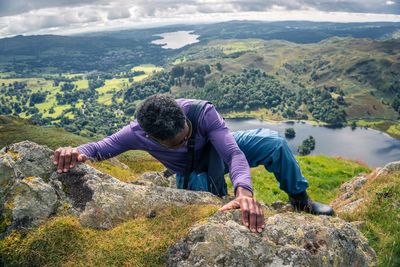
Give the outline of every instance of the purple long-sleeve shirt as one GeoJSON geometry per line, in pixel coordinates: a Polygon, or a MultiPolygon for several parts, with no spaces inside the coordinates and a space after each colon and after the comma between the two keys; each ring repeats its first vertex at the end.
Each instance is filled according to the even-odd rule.
{"type": "MultiPolygon", "coordinates": [[[[113,157],[128,150],[145,150],[167,167],[170,171],[180,174],[184,174],[187,163],[187,147],[185,146],[175,149],[169,149],[162,146],[148,136],[140,126],[136,119],[128,125],[124,127],[119,131],[112,135],[107,137],[100,141],[86,144],[79,146],[78,150],[90,158],[101,160],[113,157]]],[[[230,178],[234,186],[235,192],[239,186],[252,191],[252,186],[250,174],[250,168],[244,154],[238,146],[232,134],[225,124],[224,120],[212,104],[207,104],[199,116],[197,130],[195,134],[195,160],[203,149],[208,137],[214,147],[224,161],[229,167],[230,178]]],[[[177,99],[176,101],[182,108],[185,114],[187,114],[191,103],[195,99],[177,99]]]]}

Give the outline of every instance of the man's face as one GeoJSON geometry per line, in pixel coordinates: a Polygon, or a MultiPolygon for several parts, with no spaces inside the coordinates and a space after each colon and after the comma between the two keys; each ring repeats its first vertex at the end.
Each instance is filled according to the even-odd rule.
{"type": "Polygon", "coordinates": [[[169,149],[176,149],[186,145],[188,140],[190,137],[192,133],[192,127],[190,121],[186,118],[185,123],[183,130],[178,133],[174,138],[167,140],[162,140],[152,137],[150,137],[161,145],[169,149]]]}

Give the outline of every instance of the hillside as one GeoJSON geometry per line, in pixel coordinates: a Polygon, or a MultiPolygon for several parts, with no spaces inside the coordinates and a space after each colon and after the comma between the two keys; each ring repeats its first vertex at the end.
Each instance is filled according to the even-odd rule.
{"type": "Polygon", "coordinates": [[[369,174],[362,174],[343,184],[340,188],[341,193],[332,203],[339,216],[357,225],[369,240],[371,245],[378,254],[378,266],[398,266],[400,263],[400,245],[398,241],[400,238],[400,225],[399,221],[400,211],[400,161],[388,164],[383,168],[379,168],[369,174]]]}
{"type": "MultiPolygon", "coordinates": [[[[204,192],[194,192],[159,186],[148,180],[143,183],[125,183],[101,173],[87,165],[81,164],[69,174],[57,174],[50,158],[51,149],[27,141],[11,145],[0,153],[0,166],[1,192],[6,192],[1,199],[0,242],[0,264],[8,266],[77,265],[93,266],[106,265],[157,266],[176,266],[180,264],[191,266],[198,261],[202,262],[201,266],[243,266],[244,262],[265,266],[275,266],[283,261],[291,265],[324,266],[375,266],[377,260],[380,266],[398,266],[399,245],[395,242],[399,239],[398,206],[400,194],[398,183],[399,162],[392,163],[370,174],[361,174],[341,186],[342,194],[334,202],[340,217],[315,216],[295,213],[278,203],[264,206],[266,230],[259,234],[251,233],[247,228],[240,225],[240,215],[238,211],[223,213],[216,212],[223,201],[204,192]],[[377,253],[372,250],[357,228],[361,229],[377,253]],[[352,210],[344,210],[343,199],[352,210]],[[247,240],[249,246],[244,243],[236,240],[247,240]],[[341,217],[353,222],[348,224],[341,217]],[[287,258],[287,254],[296,256],[287,258]]],[[[326,166],[311,163],[310,168],[317,168],[326,166]]],[[[259,191],[266,190],[257,185],[259,191]]]]}
{"type": "Polygon", "coordinates": [[[212,40],[237,38],[241,39],[256,38],[267,40],[284,40],[296,43],[315,43],[333,36],[351,36],[357,38],[383,39],[391,37],[399,28],[400,23],[333,23],[298,21],[274,22],[250,21],[232,21],[219,23],[192,25],[175,25],[146,29],[138,29],[119,31],[103,32],[65,36],[50,35],[18,36],[0,39],[0,72],[6,72],[33,77],[45,73],[105,71],[114,73],[127,70],[132,67],[141,64],[148,64],[163,65],[167,63],[169,58],[174,56],[182,50],[163,49],[159,46],[151,44],[151,41],[161,38],[154,35],[162,33],[186,30],[200,35],[201,44],[212,40]]]}
{"type": "Polygon", "coordinates": [[[205,88],[188,88],[184,86],[172,86],[171,90],[181,96],[203,97],[216,103],[219,108],[225,107],[217,104],[221,101],[231,103],[244,103],[238,111],[259,111],[255,113],[257,117],[281,120],[285,118],[294,119],[305,118],[324,122],[372,127],[387,132],[396,138],[400,136],[398,125],[400,114],[399,106],[400,100],[400,68],[398,56],[400,52],[400,40],[375,41],[366,39],[342,38],[335,37],[316,44],[301,45],[282,41],[265,41],[257,39],[245,40],[227,40],[213,41],[205,45],[193,47],[181,53],[175,60],[181,66],[194,69],[198,66],[209,64],[212,71],[204,77],[205,88]],[[249,84],[241,81],[248,79],[248,72],[243,74],[243,70],[259,69],[266,72],[275,82],[281,93],[276,95],[278,105],[271,109],[271,102],[262,103],[254,105],[254,101],[260,100],[266,95],[271,93],[271,89],[261,83],[257,84],[249,84]],[[325,94],[324,98],[334,103],[323,103],[324,99],[320,99],[311,105],[307,101],[299,102],[306,92],[312,95],[305,99],[316,98],[316,94],[325,94]],[[229,80],[232,75],[240,76],[240,80],[229,84],[218,82],[224,78],[229,80]],[[316,106],[322,104],[327,113],[315,110],[316,106]],[[291,99],[290,95],[284,97],[288,92],[299,95],[291,99]],[[209,82],[214,80],[218,81],[216,85],[206,86],[209,82]],[[236,99],[230,99],[230,94],[237,94],[236,99]],[[258,95],[263,88],[268,91],[258,95]],[[285,102],[284,106],[279,106],[279,101],[285,102]],[[346,114],[342,119],[341,110],[346,114]],[[333,115],[332,119],[326,118],[333,115]],[[244,108],[247,103],[248,109],[244,108]]]}
{"type": "Polygon", "coordinates": [[[280,81],[288,88],[295,90],[318,88],[325,88],[343,91],[346,104],[346,114],[349,119],[378,119],[397,120],[399,115],[390,105],[390,101],[399,93],[400,66],[398,62],[398,56],[400,52],[400,40],[376,41],[365,39],[341,38],[335,37],[316,44],[302,45],[280,41],[246,40],[235,40],[213,41],[206,45],[194,47],[182,53],[179,57],[184,58],[189,66],[195,62],[202,64],[206,63],[213,65],[218,63],[222,65],[221,71],[213,73],[208,77],[210,79],[233,72],[238,74],[243,68],[250,69],[254,68],[260,69],[271,75],[280,81]]]}
{"type": "Polygon", "coordinates": [[[11,145],[0,153],[0,178],[3,182],[0,191],[6,192],[0,200],[2,211],[0,225],[0,263],[8,266],[77,265],[99,266],[103,265],[162,266],[192,266],[199,260],[202,266],[243,266],[246,262],[256,266],[275,266],[285,262],[292,265],[323,266],[368,266],[376,264],[376,255],[356,227],[337,217],[317,216],[284,211],[265,206],[265,232],[255,234],[240,224],[240,213],[236,211],[223,213],[215,211],[224,201],[208,193],[183,190],[152,184],[149,179],[146,185],[135,183],[125,183],[102,173],[84,164],[80,164],[68,174],[57,174],[50,158],[52,150],[28,141],[11,145]]]}

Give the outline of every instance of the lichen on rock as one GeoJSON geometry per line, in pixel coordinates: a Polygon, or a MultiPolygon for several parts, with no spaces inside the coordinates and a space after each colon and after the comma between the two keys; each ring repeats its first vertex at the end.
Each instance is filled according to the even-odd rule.
{"type": "Polygon", "coordinates": [[[375,265],[376,259],[375,253],[368,245],[367,241],[354,226],[339,218],[298,214],[289,212],[274,215],[266,219],[266,226],[263,232],[255,234],[241,224],[239,211],[219,213],[208,219],[207,223],[198,224],[192,227],[187,237],[182,239],[169,249],[168,254],[167,266],[179,266],[183,267],[190,266],[371,266],[375,265]]]}

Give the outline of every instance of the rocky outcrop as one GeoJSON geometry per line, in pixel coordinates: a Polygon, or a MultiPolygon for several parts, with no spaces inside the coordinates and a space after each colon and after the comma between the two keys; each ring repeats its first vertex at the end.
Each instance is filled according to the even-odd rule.
{"type": "Polygon", "coordinates": [[[375,266],[376,258],[375,252],[369,246],[366,240],[353,225],[338,218],[322,216],[316,216],[291,213],[277,214],[267,218],[265,230],[259,234],[252,233],[240,223],[240,211],[218,213],[212,217],[205,223],[198,224],[191,228],[188,235],[169,249],[167,266],[191,267],[196,266],[333,266],[375,266]]]}
{"type": "Polygon", "coordinates": [[[351,212],[356,210],[364,204],[365,200],[362,198],[357,198],[355,193],[362,188],[364,184],[371,180],[377,179],[378,177],[386,175],[393,172],[400,171],[400,161],[389,163],[382,168],[377,168],[371,173],[367,174],[363,173],[355,177],[349,181],[341,185],[340,190],[343,193],[330,204],[334,207],[336,212],[351,212]]]}
{"type": "MultiPolygon", "coordinates": [[[[58,174],[51,158],[53,151],[44,146],[25,141],[0,150],[0,209],[1,213],[0,232],[2,238],[13,230],[23,230],[35,227],[52,216],[68,214],[78,217],[82,225],[102,229],[109,229],[122,222],[139,215],[144,215],[150,218],[157,217],[157,210],[170,205],[207,204],[221,205],[224,201],[208,193],[173,189],[173,177],[167,177],[160,173],[145,174],[136,184],[122,182],[85,164],[80,164],[68,173],[58,174]]],[[[169,248],[167,255],[167,266],[374,266],[376,262],[374,251],[369,247],[366,240],[355,226],[339,218],[307,215],[295,213],[284,203],[275,203],[273,209],[269,209],[264,233],[253,233],[240,223],[240,211],[220,212],[190,228],[188,235],[169,248]]]]}
{"type": "Polygon", "coordinates": [[[5,148],[0,152],[0,185],[1,229],[2,235],[9,233],[12,229],[24,229],[34,227],[53,215],[66,214],[78,216],[83,225],[97,228],[108,229],[139,214],[144,214],[150,211],[170,205],[203,204],[220,204],[221,200],[209,193],[203,192],[195,192],[157,186],[147,186],[124,183],[115,178],[100,172],[85,164],[80,164],[68,173],[58,174],[51,158],[53,152],[45,146],[40,146],[34,143],[25,141],[5,148]]]}

